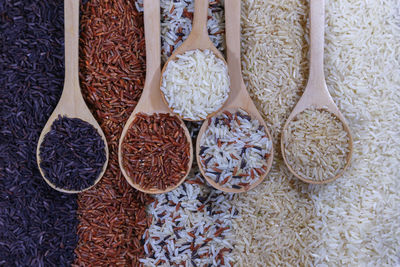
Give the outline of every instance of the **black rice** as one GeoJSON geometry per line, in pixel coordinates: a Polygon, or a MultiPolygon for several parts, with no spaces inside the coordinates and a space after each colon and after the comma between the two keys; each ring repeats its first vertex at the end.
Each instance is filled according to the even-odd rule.
{"type": "Polygon", "coordinates": [[[49,0],[45,1],[35,0],[1,0],[0,5],[0,147],[0,266],[70,266],[74,257],[73,252],[77,242],[76,226],[78,222],[76,215],[76,195],[61,194],[50,188],[42,178],[38,170],[35,155],[38,136],[58,101],[62,90],[64,68],[63,67],[63,1],[49,0]]]}
{"type": "Polygon", "coordinates": [[[90,124],[78,118],[70,118],[60,115],[52,124],[50,131],[46,134],[40,147],[40,166],[46,178],[54,185],[58,188],[70,190],[83,190],[93,185],[103,170],[103,166],[106,160],[105,143],[96,129],[90,124]]]}

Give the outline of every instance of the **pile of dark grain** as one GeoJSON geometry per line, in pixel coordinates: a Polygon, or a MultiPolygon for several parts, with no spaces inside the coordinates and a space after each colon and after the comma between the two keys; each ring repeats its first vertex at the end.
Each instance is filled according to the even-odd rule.
{"type": "Polygon", "coordinates": [[[61,194],[48,186],[42,178],[38,170],[35,155],[39,134],[58,101],[62,90],[64,69],[63,64],[63,1],[50,0],[46,1],[30,0],[19,1],[3,0],[0,4],[0,142],[0,266],[70,266],[74,257],[73,251],[77,243],[76,227],[78,222],[76,215],[76,196],[61,194]]]}
{"type": "Polygon", "coordinates": [[[142,257],[144,253],[143,245],[140,240],[145,230],[151,221],[145,211],[147,205],[151,200],[150,196],[140,193],[131,187],[123,177],[119,168],[117,152],[119,139],[124,125],[139,100],[144,85],[145,71],[145,55],[143,15],[136,10],[134,1],[122,0],[109,1],[91,0],[81,6],[80,37],[80,72],[81,88],[87,102],[104,132],[109,146],[109,165],[101,181],[93,188],[79,195],[78,202],[80,223],[78,227],[79,241],[76,251],[75,266],[138,266],[138,258],[142,257]]]}
{"type": "Polygon", "coordinates": [[[76,191],[84,190],[94,185],[102,171],[106,160],[105,144],[100,134],[94,126],[89,123],[78,118],[71,118],[59,115],[57,119],[52,123],[50,130],[46,133],[40,146],[40,151],[39,155],[40,161],[40,167],[47,181],[57,188],[76,191]]]}

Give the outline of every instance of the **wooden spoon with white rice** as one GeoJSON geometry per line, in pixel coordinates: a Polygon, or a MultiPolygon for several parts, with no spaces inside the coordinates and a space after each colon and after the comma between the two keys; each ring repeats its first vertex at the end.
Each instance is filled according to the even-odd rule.
{"type": "Polygon", "coordinates": [[[221,53],[214,45],[209,37],[207,27],[209,4],[209,0],[195,0],[195,6],[192,30],[186,40],[177,48],[164,65],[161,74],[160,84],[161,92],[164,101],[175,114],[179,115],[182,119],[190,121],[201,121],[214,115],[223,107],[229,96],[229,80],[226,61],[221,53]]]}
{"type": "Polygon", "coordinates": [[[308,82],[303,95],[288,118],[283,129],[281,139],[281,148],[284,161],[291,172],[298,178],[305,182],[315,184],[322,184],[331,182],[340,177],[348,166],[352,155],[353,145],[351,134],[348,126],[344,117],[334,102],[327,88],[324,73],[323,56],[324,58],[324,35],[325,19],[324,0],[310,0],[310,70],[308,82]],[[313,126],[312,122],[304,121],[300,122],[296,119],[304,117],[305,112],[312,111],[319,112],[322,116],[324,112],[330,112],[331,121],[321,122],[321,127],[313,126]],[[336,164],[339,169],[335,170],[331,170],[333,166],[328,166],[330,162],[335,162],[339,160],[339,155],[344,164],[336,164]],[[337,156],[329,151],[329,147],[337,146],[337,156]],[[297,151],[291,151],[294,142],[298,142],[297,151]],[[315,147],[314,151],[303,152],[312,145],[315,147]],[[338,120],[341,124],[341,127],[337,127],[334,120],[338,120]],[[302,132],[293,132],[294,128],[302,129],[302,132]],[[343,138],[347,139],[346,146],[343,146],[343,138]],[[332,131],[328,129],[334,129],[336,136],[332,136],[332,131]],[[313,129],[307,129],[307,125],[315,128],[313,129]],[[318,132],[317,128],[324,129],[318,132]],[[326,157],[325,161],[319,158],[326,157]],[[308,177],[303,173],[309,173],[308,177]],[[292,129],[288,133],[288,128],[292,129]]]}

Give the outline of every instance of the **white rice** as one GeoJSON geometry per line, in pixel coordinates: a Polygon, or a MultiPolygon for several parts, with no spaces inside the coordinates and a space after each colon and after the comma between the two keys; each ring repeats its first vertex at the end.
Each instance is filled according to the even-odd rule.
{"type": "Polygon", "coordinates": [[[230,82],[226,63],[220,59],[210,50],[191,50],[177,56],[176,60],[169,61],[162,76],[161,89],[170,108],[184,119],[195,120],[200,120],[204,119],[210,114],[220,109],[228,98],[230,87],[230,82]]]}
{"type": "MultiPolygon", "coordinates": [[[[234,222],[235,238],[242,241],[236,244],[234,252],[236,266],[400,266],[400,168],[400,104],[400,16],[398,0],[368,1],[326,1],[325,71],[328,87],[336,103],[348,121],[353,134],[354,148],[352,163],[341,179],[325,186],[308,186],[291,176],[278,153],[268,180],[250,192],[235,196],[234,204],[239,206],[241,217],[234,222]]],[[[282,1],[262,0],[247,0],[242,2],[242,27],[243,71],[248,88],[275,136],[279,136],[284,122],[297,101],[308,77],[307,44],[308,36],[306,22],[308,15],[308,1],[286,0],[282,1]]]]}
{"type": "Polygon", "coordinates": [[[318,181],[328,180],[333,178],[343,171],[346,164],[349,151],[349,138],[347,133],[344,129],[342,122],[337,119],[336,116],[325,110],[313,109],[307,109],[299,114],[289,122],[286,130],[283,134],[284,138],[284,145],[286,160],[291,167],[298,175],[307,180],[318,181]]]}

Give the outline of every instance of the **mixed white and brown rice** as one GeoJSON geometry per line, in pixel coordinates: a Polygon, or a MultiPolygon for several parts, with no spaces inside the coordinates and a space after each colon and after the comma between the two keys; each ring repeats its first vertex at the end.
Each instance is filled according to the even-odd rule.
{"type": "Polygon", "coordinates": [[[267,170],[267,165],[270,155],[272,147],[272,143],[267,134],[264,127],[258,120],[251,117],[246,111],[240,109],[234,112],[225,111],[219,115],[213,117],[208,120],[208,126],[203,135],[200,141],[200,163],[204,171],[205,175],[213,180],[222,187],[236,189],[248,188],[258,180],[267,170]]]}

